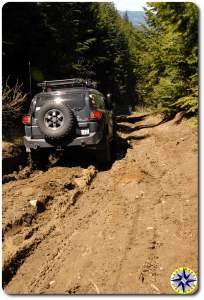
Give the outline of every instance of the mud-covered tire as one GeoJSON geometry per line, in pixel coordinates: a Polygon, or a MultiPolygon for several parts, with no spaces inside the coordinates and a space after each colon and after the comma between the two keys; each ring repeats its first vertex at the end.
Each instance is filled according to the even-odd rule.
{"type": "Polygon", "coordinates": [[[44,134],[45,138],[51,141],[56,141],[65,139],[67,137],[72,135],[74,127],[74,116],[71,110],[68,106],[63,103],[59,103],[53,100],[46,103],[42,106],[39,112],[38,119],[38,124],[41,131],[44,134]]]}
{"type": "Polygon", "coordinates": [[[38,170],[37,169],[41,170],[45,169],[48,165],[49,161],[49,154],[47,150],[48,149],[38,149],[36,150],[31,150],[30,154],[29,152],[28,155],[28,163],[30,168],[34,170],[38,170]]]}

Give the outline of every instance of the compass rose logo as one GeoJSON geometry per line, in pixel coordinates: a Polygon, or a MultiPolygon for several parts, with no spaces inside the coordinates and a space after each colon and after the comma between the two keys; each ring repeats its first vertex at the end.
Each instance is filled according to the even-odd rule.
{"type": "Polygon", "coordinates": [[[197,277],[195,273],[190,268],[186,267],[179,267],[181,268],[177,268],[172,274],[170,279],[171,285],[174,290],[175,291],[180,294],[187,294],[192,293],[195,289],[197,285],[197,277]]]}

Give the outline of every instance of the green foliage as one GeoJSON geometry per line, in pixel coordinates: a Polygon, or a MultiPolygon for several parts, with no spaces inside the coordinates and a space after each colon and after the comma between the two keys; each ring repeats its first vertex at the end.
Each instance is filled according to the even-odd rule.
{"type": "Polygon", "coordinates": [[[185,96],[180,98],[175,102],[174,106],[180,110],[182,110],[186,112],[187,114],[194,115],[198,113],[198,95],[199,97],[198,88],[198,74],[194,74],[190,79],[189,82],[188,95],[185,96]]]}
{"type": "Polygon", "coordinates": [[[112,3],[86,2],[64,2],[56,3],[47,2],[15,3],[9,2],[3,6],[3,80],[10,76],[11,86],[15,83],[17,77],[24,84],[25,90],[29,90],[28,73],[28,62],[31,61],[31,71],[35,87],[36,81],[44,79],[56,79],[67,78],[76,76],[85,78],[89,77],[97,81],[101,90],[105,93],[112,93],[115,102],[156,108],[168,113],[182,111],[188,114],[196,114],[198,109],[198,8],[191,2],[151,2],[146,10],[146,25],[135,28],[128,19],[127,12],[124,18],[120,17],[112,3]]]}
{"type": "Polygon", "coordinates": [[[4,40],[3,75],[5,79],[9,75],[14,82],[16,78],[24,82],[25,87],[29,88],[28,77],[28,62],[31,61],[32,71],[32,77],[34,82],[43,79],[57,79],[73,77],[90,77],[98,82],[100,89],[105,93],[113,93],[115,102],[123,102],[134,103],[136,98],[135,85],[136,87],[136,75],[134,71],[134,60],[132,60],[132,51],[128,36],[123,27],[125,23],[118,14],[113,4],[109,3],[74,3],[70,2],[58,3],[34,2],[32,3],[7,3],[3,9],[3,42],[4,40]]]}
{"type": "Polygon", "coordinates": [[[164,111],[170,112],[175,111],[183,111],[187,114],[196,114],[198,109],[198,80],[197,76],[198,72],[198,8],[192,3],[185,3],[151,2],[146,10],[146,17],[148,25],[146,28],[142,27],[141,34],[144,42],[144,46],[140,48],[140,67],[140,77],[137,85],[140,97],[140,101],[152,106],[157,107],[164,111]]]}
{"type": "Polygon", "coordinates": [[[175,106],[179,108],[180,109],[182,109],[188,113],[197,113],[198,109],[198,98],[197,96],[189,95],[191,96],[186,96],[178,99],[175,103],[175,106]]]}

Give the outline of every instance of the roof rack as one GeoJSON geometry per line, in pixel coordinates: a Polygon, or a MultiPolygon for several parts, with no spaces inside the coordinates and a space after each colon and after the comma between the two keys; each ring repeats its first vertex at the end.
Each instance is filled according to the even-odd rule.
{"type": "Polygon", "coordinates": [[[72,79],[55,80],[49,81],[44,81],[37,84],[38,87],[42,87],[43,91],[50,87],[84,87],[97,88],[97,83],[89,79],[74,78],[72,79]]]}

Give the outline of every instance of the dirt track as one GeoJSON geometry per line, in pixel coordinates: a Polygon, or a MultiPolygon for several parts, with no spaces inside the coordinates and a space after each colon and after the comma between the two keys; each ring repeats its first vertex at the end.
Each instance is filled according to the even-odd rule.
{"type": "Polygon", "coordinates": [[[65,293],[70,294],[95,293],[173,293],[169,280],[171,274],[177,267],[188,266],[198,273],[197,253],[197,153],[195,149],[197,141],[196,132],[189,120],[176,125],[175,120],[155,126],[160,121],[155,117],[143,117],[137,114],[123,120],[119,124],[119,130],[124,142],[130,145],[126,153],[119,153],[110,170],[98,172],[94,166],[68,166],[58,165],[44,172],[37,172],[29,178],[5,183],[3,187],[3,208],[4,264],[3,275],[5,290],[8,294],[19,293],[65,293]]]}

